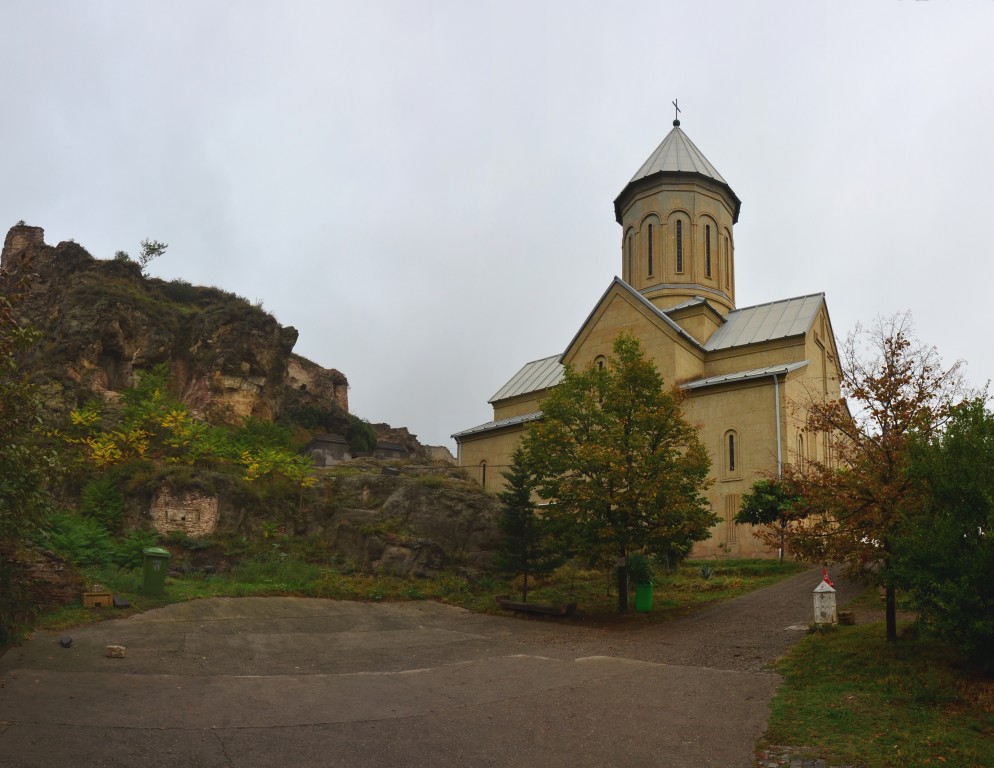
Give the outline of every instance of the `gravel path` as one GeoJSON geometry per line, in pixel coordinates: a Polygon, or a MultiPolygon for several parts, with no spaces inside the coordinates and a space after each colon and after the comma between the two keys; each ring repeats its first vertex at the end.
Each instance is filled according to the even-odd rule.
{"type": "MultiPolygon", "coordinates": [[[[519,623],[522,639],[560,644],[568,642],[577,653],[601,653],[657,663],[748,672],[770,671],[772,663],[806,632],[813,619],[813,589],[821,582],[821,567],[803,572],[772,586],[676,620],[637,627],[610,627],[604,628],[568,627],[548,621],[526,621],[519,623]]],[[[832,568],[829,574],[835,585],[838,605],[842,606],[862,592],[863,586],[845,579],[832,568]]]]}

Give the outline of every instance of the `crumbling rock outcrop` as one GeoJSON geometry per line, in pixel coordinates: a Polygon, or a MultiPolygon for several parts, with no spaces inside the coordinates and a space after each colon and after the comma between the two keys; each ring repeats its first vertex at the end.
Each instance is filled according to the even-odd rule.
{"type": "MultiPolygon", "coordinates": [[[[46,245],[42,228],[18,224],[7,233],[0,259],[3,270],[26,277],[27,297],[17,305],[22,317],[40,332],[40,343],[25,362],[25,371],[39,387],[50,413],[60,422],[67,411],[97,397],[112,403],[146,371],[166,365],[175,390],[196,414],[212,422],[240,423],[246,415],[269,420],[285,415],[303,429],[348,430],[348,381],[343,374],[292,354],[298,331],[281,325],[260,307],[221,289],[145,277],[139,264],[122,255],[110,260],[96,259],[74,241],[46,245]]],[[[183,468],[172,477],[161,467],[154,481],[128,488],[125,527],[153,527],[163,535],[178,532],[201,539],[224,533],[267,535],[274,524],[289,535],[315,535],[330,539],[335,550],[364,568],[402,574],[424,574],[447,567],[487,568],[497,543],[498,503],[460,475],[447,449],[422,446],[407,429],[375,424],[378,441],[371,457],[352,462],[347,473],[321,475],[316,486],[297,493],[265,498],[264,504],[231,476],[183,468]],[[410,462],[402,467],[376,461],[384,455],[410,462]]]]}
{"type": "Polygon", "coordinates": [[[369,459],[343,473],[319,472],[315,485],[301,492],[269,497],[264,508],[248,502],[243,489],[229,477],[215,473],[175,468],[175,476],[182,479],[182,489],[166,476],[154,492],[130,490],[125,521],[127,527],[153,527],[160,533],[181,532],[192,538],[208,539],[228,535],[256,537],[271,535],[274,523],[281,535],[323,537],[333,551],[363,570],[422,576],[448,568],[488,569],[499,542],[500,502],[463,477],[459,469],[435,465],[407,464],[400,468],[369,459]]]}
{"type": "Polygon", "coordinates": [[[317,507],[306,510],[305,532],[329,537],[338,553],[365,568],[399,574],[424,575],[429,572],[455,566],[482,569],[488,568],[500,537],[498,523],[501,507],[499,502],[462,477],[458,470],[408,465],[398,474],[359,474],[322,477],[314,491],[321,496],[335,499],[335,505],[322,513],[317,507]]]}
{"type": "MultiPolygon", "coordinates": [[[[69,563],[52,552],[27,546],[17,546],[12,542],[0,542],[0,562],[7,571],[5,575],[10,580],[9,588],[20,594],[16,602],[36,610],[68,603],[78,599],[83,589],[83,581],[77,570],[69,563]]],[[[28,617],[12,617],[16,624],[25,621],[28,617]]],[[[5,623],[0,623],[1,631],[5,623]]]]}
{"type": "Polygon", "coordinates": [[[143,276],[140,264],[123,257],[110,260],[96,260],[83,247],[71,241],[48,246],[41,228],[18,224],[8,232],[0,259],[2,269],[31,274],[29,295],[23,307],[24,317],[42,333],[42,340],[29,364],[35,378],[42,386],[49,409],[61,413],[97,395],[113,401],[118,393],[134,385],[138,373],[164,363],[188,405],[208,420],[238,423],[247,415],[269,420],[281,414],[291,392],[294,405],[348,411],[348,382],[342,373],[322,367],[292,353],[298,334],[295,328],[281,326],[272,316],[244,299],[217,288],[193,286],[182,281],[168,282],[143,276]]]}
{"type": "Polygon", "coordinates": [[[393,427],[385,423],[371,424],[377,435],[379,443],[401,446],[407,452],[407,456],[429,461],[442,462],[455,465],[456,461],[450,450],[443,446],[437,446],[423,445],[418,439],[416,434],[412,434],[406,427],[393,427]]]}

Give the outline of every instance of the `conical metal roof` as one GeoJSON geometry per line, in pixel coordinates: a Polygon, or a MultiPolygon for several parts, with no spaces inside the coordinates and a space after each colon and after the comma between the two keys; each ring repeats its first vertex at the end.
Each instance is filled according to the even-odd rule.
{"type": "Polygon", "coordinates": [[[674,127],[634,175],[629,183],[663,172],[697,173],[727,185],[727,183],[714,167],[681,129],[678,121],[674,121],[674,127]]]}
{"type": "Polygon", "coordinates": [[[674,120],[672,129],[638,170],[615,200],[614,204],[617,222],[622,224],[622,202],[628,192],[634,189],[642,189],[647,185],[652,185],[654,177],[671,174],[683,174],[699,176],[713,181],[723,186],[731,196],[733,223],[737,222],[741,203],[728,183],[681,129],[679,120],[674,120]]]}

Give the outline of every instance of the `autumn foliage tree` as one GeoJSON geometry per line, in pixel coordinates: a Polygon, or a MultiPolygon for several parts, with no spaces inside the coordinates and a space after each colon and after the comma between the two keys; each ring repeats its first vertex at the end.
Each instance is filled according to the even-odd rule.
{"type": "Polygon", "coordinates": [[[848,337],[841,350],[843,402],[814,401],[806,404],[808,433],[829,433],[833,449],[827,460],[803,460],[797,465],[785,468],[785,477],[798,488],[808,521],[792,540],[795,551],[812,559],[846,563],[850,571],[886,588],[887,639],[896,640],[896,622],[894,542],[901,532],[924,508],[925,497],[909,472],[915,440],[930,441],[945,424],[964,391],[960,362],[944,369],[936,349],[916,340],[910,315],[902,314],[878,319],[869,328],[858,326],[848,337]]]}
{"type": "Polygon", "coordinates": [[[706,538],[717,519],[702,494],[708,484],[710,459],[694,427],[684,418],[680,393],[664,386],[664,381],[652,362],[646,359],[636,338],[622,333],[614,342],[613,354],[603,366],[594,365],[579,371],[567,366],[563,379],[542,402],[542,418],[534,423],[522,444],[540,497],[550,502],[546,515],[556,521],[565,542],[592,559],[618,563],[619,610],[627,610],[627,556],[643,552],[667,557],[686,554],[694,542],[706,538]]]}

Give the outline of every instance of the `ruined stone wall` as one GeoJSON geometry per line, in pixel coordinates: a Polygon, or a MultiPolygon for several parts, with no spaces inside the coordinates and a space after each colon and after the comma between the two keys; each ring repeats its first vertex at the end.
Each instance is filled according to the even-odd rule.
{"type": "Polygon", "coordinates": [[[175,531],[181,531],[192,537],[201,537],[210,535],[216,528],[218,517],[218,497],[194,492],[173,493],[169,489],[163,488],[158,491],[153,499],[150,511],[153,525],[160,535],[175,531]]]}
{"type": "Polygon", "coordinates": [[[294,393],[296,401],[301,404],[311,404],[326,407],[332,403],[337,404],[344,412],[349,413],[348,390],[348,380],[340,371],[333,369],[326,369],[299,355],[293,354],[288,358],[286,381],[288,390],[294,393]]]}
{"type": "Polygon", "coordinates": [[[9,230],[5,239],[3,249],[0,253],[0,268],[11,268],[10,261],[14,255],[33,246],[44,246],[44,228],[19,224],[9,230]]]}
{"type": "Polygon", "coordinates": [[[444,462],[454,465],[457,463],[455,458],[449,448],[444,446],[436,446],[428,445],[423,447],[426,455],[431,461],[444,462]]]}

